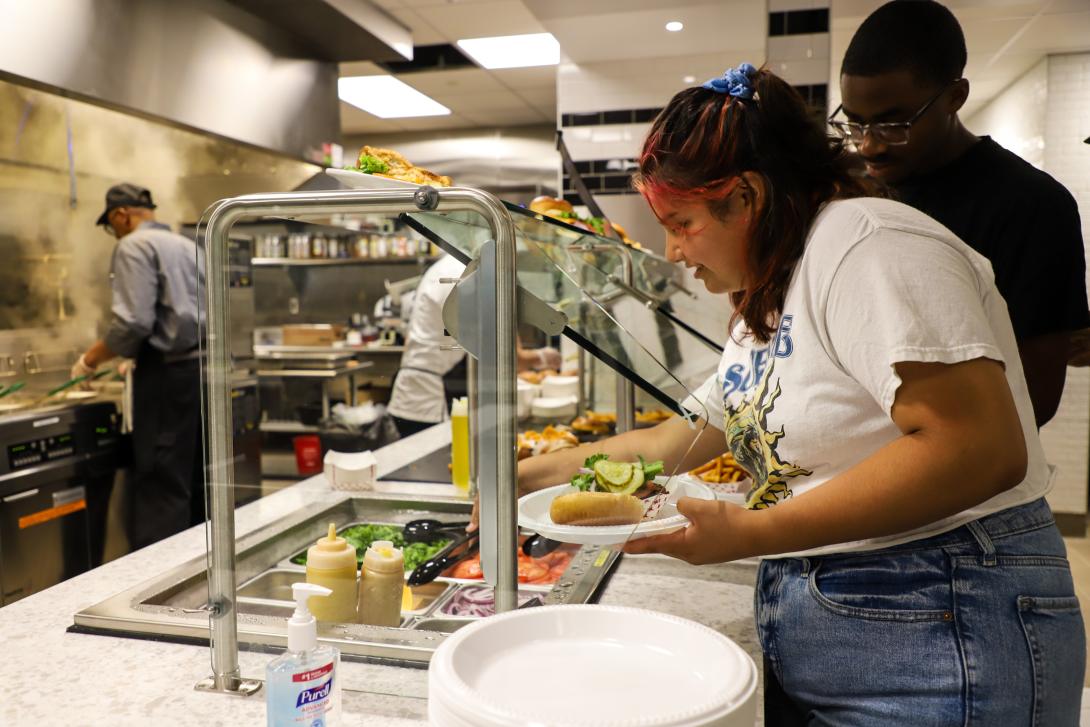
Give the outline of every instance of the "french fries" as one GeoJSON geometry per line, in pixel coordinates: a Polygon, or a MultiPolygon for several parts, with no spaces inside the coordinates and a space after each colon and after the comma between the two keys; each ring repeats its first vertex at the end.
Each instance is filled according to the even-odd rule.
{"type": "Polygon", "coordinates": [[[575,430],[583,432],[589,432],[595,434],[607,434],[616,424],[616,414],[595,412],[588,410],[584,416],[577,417],[572,421],[571,426],[575,430]]]}
{"type": "Polygon", "coordinates": [[[671,412],[661,409],[654,409],[635,413],[635,421],[642,423],[647,423],[656,424],[666,420],[672,416],[671,412]]]}
{"type": "Polygon", "coordinates": [[[748,477],[748,473],[738,465],[730,453],[726,453],[690,471],[689,474],[695,476],[708,483],[717,484],[737,482],[748,477]]]}

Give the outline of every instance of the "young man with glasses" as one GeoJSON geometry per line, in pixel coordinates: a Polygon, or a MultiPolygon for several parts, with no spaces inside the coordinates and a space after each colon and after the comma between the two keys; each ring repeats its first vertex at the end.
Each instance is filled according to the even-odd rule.
{"type": "Polygon", "coordinates": [[[894,188],[898,199],[930,215],[991,261],[998,288],[1007,302],[1038,426],[1053,418],[1062,394],[1072,332],[1090,327],[1086,290],[1084,250],[1076,201],[1060,183],[987,137],[977,137],[964,126],[957,115],[969,95],[969,82],[962,77],[967,55],[964,34],[950,10],[931,0],[896,0],[880,7],[860,25],[843,59],[840,82],[843,102],[830,117],[831,127],[857,149],[869,174],[894,188]]]}

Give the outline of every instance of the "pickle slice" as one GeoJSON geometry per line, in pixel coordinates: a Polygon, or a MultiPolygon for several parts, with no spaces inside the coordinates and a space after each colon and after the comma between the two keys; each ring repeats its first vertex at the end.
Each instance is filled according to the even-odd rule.
{"type": "Polygon", "coordinates": [[[607,460],[600,460],[594,464],[595,477],[600,485],[612,491],[616,488],[624,487],[632,479],[633,465],[627,462],[615,462],[607,460]]]}
{"type": "Polygon", "coordinates": [[[642,487],[645,481],[645,476],[642,467],[634,464],[631,478],[622,489],[612,491],[622,494],[633,494],[642,487]]]}

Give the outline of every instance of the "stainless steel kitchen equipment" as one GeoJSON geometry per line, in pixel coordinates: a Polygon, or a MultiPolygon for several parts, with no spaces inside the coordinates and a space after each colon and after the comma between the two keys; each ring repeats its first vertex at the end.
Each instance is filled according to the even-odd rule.
{"type": "Polygon", "coordinates": [[[101,564],[106,534],[107,511],[117,465],[120,438],[116,408],[108,402],[54,407],[0,417],[0,597],[0,605],[6,605],[101,564]]]}
{"type": "MultiPolygon", "coordinates": [[[[286,645],[286,619],[294,608],[293,603],[284,600],[284,584],[305,579],[305,570],[288,559],[314,542],[331,521],[339,527],[358,521],[403,524],[423,517],[436,518],[447,522],[464,521],[470,506],[464,499],[372,494],[367,497],[345,497],[333,503],[315,503],[243,537],[238,541],[235,578],[237,583],[238,643],[253,647],[286,645]]],[[[71,631],[206,643],[209,636],[207,601],[209,582],[204,555],[76,614],[71,631]]],[[[441,600],[437,598],[426,608],[405,611],[402,628],[375,627],[359,624],[319,624],[319,638],[336,645],[348,659],[377,659],[400,665],[423,665],[450,632],[472,621],[466,618],[440,618],[441,600]]],[[[546,603],[583,603],[594,600],[621,554],[588,545],[576,552],[562,577],[553,585],[528,587],[546,603]]],[[[466,582],[443,576],[425,587],[451,593],[466,582]]]]}

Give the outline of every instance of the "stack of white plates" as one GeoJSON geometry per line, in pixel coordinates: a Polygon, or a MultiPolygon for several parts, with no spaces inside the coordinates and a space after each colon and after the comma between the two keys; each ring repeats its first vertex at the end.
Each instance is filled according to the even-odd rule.
{"type": "Polygon", "coordinates": [[[524,419],[530,416],[532,402],[536,395],[540,387],[534,385],[524,381],[521,379],[517,379],[517,419],[524,419]]]}
{"type": "Polygon", "coordinates": [[[576,396],[564,397],[546,397],[538,397],[532,401],[531,408],[532,416],[543,419],[551,420],[570,419],[576,415],[578,400],[576,396]]]}
{"type": "Polygon", "coordinates": [[[436,650],[429,668],[429,719],[437,727],[521,727],[528,724],[582,727],[751,727],[755,724],[757,672],[753,661],[736,643],[705,626],[666,614],[640,609],[592,605],[565,605],[518,610],[481,620],[456,632],[436,650]]]}
{"type": "Polygon", "coordinates": [[[579,378],[576,376],[546,376],[542,382],[542,396],[552,398],[578,398],[579,390],[579,378]]]}

